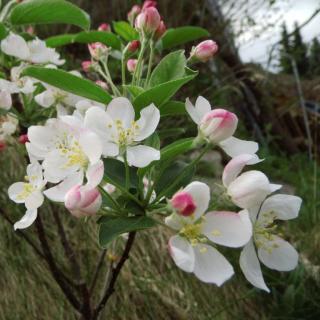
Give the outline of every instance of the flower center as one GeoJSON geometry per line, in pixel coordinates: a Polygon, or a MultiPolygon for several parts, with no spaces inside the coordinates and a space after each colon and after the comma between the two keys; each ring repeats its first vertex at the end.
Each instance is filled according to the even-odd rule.
{"type": "Polygon", "coordinates": [[[24,183],[23,186],[23,190],[17,195],[17,199],[20,200],[24,200],[30,196],[36,189],[32,184],[28,183],[24,183]]]}
{"type": "Polygon", "coordinates": [[[198,243],[202,243],[206,241],[205,237],[202,234],[202,223],[200,222],[201,223],[191,224],[187,224],[180,230],[179,234],[184,237],[188,239],[192,245],[192,246],[196,246],[198,243]]]}
{"type": "MultiPolygon", "coordinates": [[[[135,121],[131,121],[131,127],[127,129],[123,127],[123,122],[119,119],[115,121],[116,131],[117,129],[118,136],[115,142],[120,146],[124,146],[133,144],[134,143],[134,139],[140,128],[139,127],[135,121]]],[[[112,124],[108,124],[108,128],[112,128],[112,124]]]]}

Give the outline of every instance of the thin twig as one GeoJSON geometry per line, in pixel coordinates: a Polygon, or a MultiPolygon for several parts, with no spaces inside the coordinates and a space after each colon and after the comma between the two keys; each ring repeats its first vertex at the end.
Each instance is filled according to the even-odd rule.
{"type": "Polygon", "coordinates": [[[130,232],[129,235],[125,248],[121,257],[117,265],[112,269],[110,281],[102,298],[98,305],[94,311],[92,319],[96,320],[101,312],[105,306],[108,300],[111,296],[115,290],[115,286],[117,279],[124,264],[129,257],[129,254],[135,239],[136,232],[130,232]]]}
{"type": "Polygon", "coordinates": [[[90,287],[89,292],[92,293],[95,287],[100,271],[103,265],[104,260],[107,252],[106,250],[103,250],[100,256],[96,269],[94,273],[93,279],[90,287]]]}

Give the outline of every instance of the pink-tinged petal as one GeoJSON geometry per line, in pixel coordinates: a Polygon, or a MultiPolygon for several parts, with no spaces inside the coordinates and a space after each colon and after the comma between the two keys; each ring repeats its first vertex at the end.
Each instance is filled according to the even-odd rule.
{"type": "Polygon", "coordinates": [[[37,216],[37,209],[33,209],[31,210],[27,210],[24,216],[18,221],[14,224],[14,230],[27,228],[32,225],[32,223],[36,220],[37,216]]]}
{"type": "Polygon", "coordinates": [[[90,163],[94,164],[95,163],[100,160],[100,158],[102,154],[102,143],[98,135],[93,132],[87,131],[83,132],[82,132],[79,139],[79,143],[82,149],[86,155],[89,159],[90,163]]]}
{"type": "Polygon", "coordinates": [[[81,185],[83,182],[83,175],[82,171],[73,174],[69,176],[57,186],[51,188],[44,191],[45,196],[52,201],[59,202],[63,202],[65,201],[65,197],[68,191],[73,187],[77,185],[81,185]]]}
{"type": "Polygon", "coordinates": [[[228,162],[224,169],[222,179],[224,187],[228,187],[232,181],[234,181],[246,165],[251,164],[255,164],[261,161],[255,154],[242,154],[240,155],[235,157],[228,162]]]}
{"type": "Polygon", "coordinates": [[[230,183],[227,190],[228,195],[231,197],[232,202],[241,208],[251,208],[261,204],[264,199],[271,193],[269,180],[262,172],[253,170],[243,173],[230,183]]]}
{"type": "Polygon", "coordinates": [[[212,242],[229,247],[240,247],[246,244],[250,239],[252,235],[252,225],[250,221],[248,212],[244,210],[238,213],[222,211],[208,212],[204,217],[203,229],[202,230],[203,234],[207,236],[212,242]]]}
{"type": "Polygon", "coordinates": [[[232,266],[223,255],[214,248],[208,245],[203,244],[199,244],[194,247],[195,261],[194,271],[193,271],[197,278],[206,283],[213,283],[220,286],[226,281],[235,273],[232,266]]]}
{"type": "Polygon", "coordinates": [[[102,180],[104,172],[104,167],[103,160],[102,162],[101,160],[96,163],[97,164],[91,165],[90,164],[87,170],[86,175],[88,181],[87,184],[91,187],[93,188],[99,185],[102,180]]]}
{"type": "Polygon", "coordinates": [[[260,263],[257,256],[252,239],[243,249],[240,255],[240,257],[239,264],[240,262],[240,267],[245,277],[252,285],[265,291],[270,292],[269,288],[266,286],[261,269],[260,263]]]}
{"type": "Polygon", "coordinates": [[[92,215],[96,214],[99,210],[101,206],[102,202],[102,198],[101,195],[97,189],[95,189],[88,193],[85,200],[82,205],[83,205],[83,211],[85,214],[86,215],[92,215]]]}
{"type": "Polygon", "coordinates": [[[114,98],[109,104],[107,107],[107,112],[115,122],[120,121],[121,121],[124,128],[127,129],[131,127],[133,120],[134,122],[135,114],[134,109],[130,101],[126,98],[122,97],[117,97],[119,98],[114,98]]]}
{"type": "Polygon", "coordinates": [[[176,265],[181,269],[186,272],[193,272],[194,268],[195,260],[194,252],[193,248],[189,242],[185,239],[177,235],[170,238],[169,243],[169,252],[176,265]]]}
{"type": "Polygon", "coordinates": [[[68,210],[75,210],[79,208],[80,207],[80,203],[82,199],[81,189],[81,185],[75,185],[69,190],[68,191],[65,196],[65,205],[68,210]]]}
{"type": "Polygon", "coordinates": [[[203,117],[211,111],[211,106],[208,100],[201,96],[199,96],[196,101],[195,106],[195,108],[200,117],[200,120],[204,118],[203,117]]]}
{"type": "Polygon", "coordinates": [[[294,247],[286,241],[281,238],[277,236],[272,236],[272,240],[263,239],[263,246],[258,249],[258,256],[261,262],[269,268],[279,271],[291,271],[297,266],[298,262],[298,254],[294,247]]]}
{"type": "MultiPolygon", "coordinates": [[[[189,99],[190,98],[187,98],[185,103],[185,107],[187,112],[191,118],[195,123],[199,125],[201,120],[201,116],[199,112],[196,109],[189,99]]],[[[211,110],[210,108],[209,112],[211,110]]]]}
{"type": "Polygon", "coordinates": [[[258,143],[251,141],[247,141],[236,138],[232,136],[227,139],[220,142],[219,144],[222,149],[232,158],[242,154],[254,154],[258,151],[259,147],[258,143]]]}
{"type": "Polygon", "coordinates": [[[160,113],[158,108],[153,104],[151,104],[151,105],[145,108],[141,111],[141,115],[139,120],[135,123],[138,127],[137,132],[134,139],[136,141],[141,141],[147,138],[148,137],[155,131],[160,119],[160,113]]]}
{"type": "Polygon", "coordinates": [[[129,165],[132,166],[138,167],[140,168],[148,166],[152,161],[156,161],[160,159],[160,151],[154,148],[148,146],[142,145],[137,145],[139,146],[128,147],[127,150],[127,160],[129,165]]]}
{"type": "Polygon", "coordinates": [[[183,191],[177,191],[179,192],[175,193],[170,202],[172,206],[178,214],[179,214],[183,216],[189,216],[195,213],[196,205],[190,193],[183,191]]]}
{"type": "Polygon", "coordinates": [[[210,200],[210,188],[204,183],[196,181],[194,181],[185,187],[183,191],[187,192],[191,195],[193,200],[196,207],[196,208],[192,217],[193,220],[196,220],[202,216],[208,208],[210,200]]]}
{"type": "Polygon", "coordinates": [[[299,211],[303,200],[299,197],[290,195],[282,194],[278,194],[270,197],[265,200],[260,210],[261,214],[265,213],[270,212],[276,216],[276,219],[285,220],[289,220],[298,217],[299,211]]]}

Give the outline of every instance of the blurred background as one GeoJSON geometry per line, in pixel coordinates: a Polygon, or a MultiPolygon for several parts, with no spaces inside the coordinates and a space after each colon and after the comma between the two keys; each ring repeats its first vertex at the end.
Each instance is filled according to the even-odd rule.
{"type": "MultiPolygon", "coordinates": [[[[300,263],[295,271],[288,273],[278,273],[264,268],[265,279],[271,290],[270,294],[251,288],[238,269],[235,276],[221,288],[203,284],[191,275],[179,271],[172,262],[167,251],[168,234],[163,229],[142,233],[139,237],[131,258],[126,264],[116,291],[101,319],[200,319],[320,319],[320,218],[319,165],[320,87],[320,0],[178,0],[158,0],[158,7],[167,28],[188,25],[200,26],[207,29],[220,48],[219,53],[211,63],[198,65],[200,73],[196,79],[181,90],[177,99],[184,101],[187,96],[194,99],[199,95],[205,96],[213,105],[226,107],[234,111],[241,120],[241,126],[238,130],[240,138],[253,139],[261,143],[260,157],[267,159],[257,167],[265,172],[273,182],[283,184],[283,192],[296,194],[303,198],[303,207],[297,220],[281,225],[287,237],[300,253],[300,263]]],[[[75,319],[73,312],[44,265],[3,218],[0,225],[0,288],[0,319],[75,319]]],[[[64,265],[62,247],[57,238],[54,211],[58,211],[83,265],[87,266],[87,277],[92,276],[92,262],[98,259],[98,246],[96,242],[96,227],[94,222],[78,223],[61,209],[48,206],[41,212],[49,234],[50,242],[60,262],[64,265]]],[[[8,201],[6,189],[11,183],[23,177],[25,165],[21,151],[22,145],[0,154],[0,203],[14,222],[21,213],[19,208],[8,201]]],[[[77,0],[73,1],[91,15],[93,28],[97,28],[101,23],[111,23],[115,20],[126,20],[127,13],[133,5],[142,1],[108,0],[77,0]]],[[[221,171],[227,160],[217,151],[213,151],[202,161],[197,177],[214,186],[215,180],[221,178],[221,171]]],[[[174,138],[194,135],[196,129],[187,117],[175,117],[162,122],[162,130],[176,128],[174,138]]],[[[71,45],[63,48],[63,54],[71,57],[72,64],[66,68],[80,69],[81,61],[89,59],[89,54],[85,45],[71,45]]],[[[34,29],[41,39],[55,34],[77,32],[71,27],[42,26],[34,29]]],[[[106,267],[117,255],[118,249],[124,245],[120,238],[107,253],[105,260],[106,267]]],[[[226,251],[236,269],[240,251],[231,252],[226,251]]],[[[32,236],[32,226],[27,232],[32,236]]],[[[189,53],[191,46],[185,48],[189,53]]]]}

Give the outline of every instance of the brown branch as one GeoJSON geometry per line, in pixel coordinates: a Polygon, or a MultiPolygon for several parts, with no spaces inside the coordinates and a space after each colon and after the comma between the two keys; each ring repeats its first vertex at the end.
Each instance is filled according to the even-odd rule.
{"type": "Polygon", "coordinates": [[[118,263],[112,270],[109,283],[108,284],[105,292],[101,300],[95,309],[93,315],[92,320],[96,320],[101,312],[105,306],[108,300],[114,292],[115,290],[115,285],[118,277],[124,264],[129,257],[129,254],[135,239],[136,232],[130,232],[129,235],[125,248],[121,257],[118,263]]]}
{"type": "Polygon", "coordinates": [[[90,293],[92,293],[95,287],[100,271],[103,265],[104,260],[107,252],[106,250],[103,250],[100,256],[96,269],[94,273],[93,279],[90,288],[90,293]]]}

